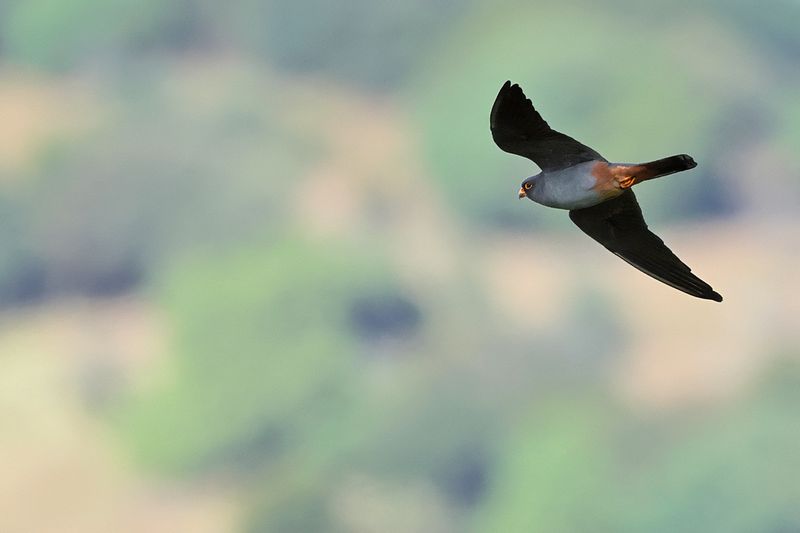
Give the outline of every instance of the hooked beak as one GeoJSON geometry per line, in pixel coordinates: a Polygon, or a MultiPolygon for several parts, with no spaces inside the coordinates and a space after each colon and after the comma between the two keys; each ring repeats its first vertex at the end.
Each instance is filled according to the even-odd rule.
{"type": "Polygon", "coordinates": [[[525,198],[527,196],[526,192],[523,187],[520,187],[518,194],[519,199],[525,198]]]}

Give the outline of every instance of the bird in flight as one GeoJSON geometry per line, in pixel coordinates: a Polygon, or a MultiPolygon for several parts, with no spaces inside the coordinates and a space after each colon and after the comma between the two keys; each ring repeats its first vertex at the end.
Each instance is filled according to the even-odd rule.
{"type": "Polygon", "coordinates": [[[490,115],[490,126],[494,142],[504,151],[528,158],[541,168],[541,172],[524,180],[519,190],[519,198],[527,198],[545,206],[569,210],[569,217],[581,230],[616,255],[646,274],[674,288],[696,297],[721,302],[723,297],[692,272],[647,226],[632,187],[641,182],[694,168],[697,163],[689,156],[684,154],[640,164],[611,163],[593,149],[564,134],[550,128],[517,84],[507,81],[499,91],[490,115]]]}

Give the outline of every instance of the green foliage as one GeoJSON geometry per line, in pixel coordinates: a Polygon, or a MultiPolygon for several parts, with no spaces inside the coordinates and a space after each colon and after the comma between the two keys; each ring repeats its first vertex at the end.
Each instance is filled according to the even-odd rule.
{"type": "Polygon", "coordinates": [[[764,48],[768,53],[777,55],[785,60],[794,61],[800,52],[800,36],[794,23],[800,16],[800,5],[790,0],[777,0],[767,5],[750,2],[746,0],[712,0],[711,3],[722,16],[730,17],[735,24],[737,29],[764,48]]]}
{"type": "Polygon", "coordinates": [[[604,519],[604,497],[607,487],[610,446],[608,431],[609,416],[603,409],[589,403],[555,400],[553,404],[522,423],[509,440],[509,447],[501,451],[502,461],[495,473],[489,497],[481,509],[476,525],[475,531],[534,532],[602,531],[604,519]]]}
{"type": "Polygon", "coordinates": [[[475,531],[566,532],[592,531],[603,532],[738,532],[795,530],[800,524],[796,503],[800,496],[794,474],[799,466],[795,447],[800,435],[796,422],[797,376],[785,379],[783,385],[770,380],[749,402],[670,427],[654,428],[642,423],[626,428],[620,413],[600,403],[553,400],[552,405],[523,422],[509,438],[487,500],[478,517],[475,531]],[[674,435],[661,443],[639,437],[627,442],[626,437],[650,433],[674,435]]]}
{"type": "Polygon", "coordinates": [[[234,72],[207,96],[202,113],[197,104],[186,104],[198,95],[189,81],[177,77],[164,84],[137,78],[138,86],[128,86],[125,100],[109,98],[108,106],[120,106],[94,130],[77,138],[54,138],[42,151],[28,180],[4,192],[8,215],[0,240],[5,256],[0,263],[0,303],[14,303],[13,287],[22,287],[35,281],[31,276],[41,276],[47,283],[37,290],[48,293],[113,294],[136,287],[165,261],[194,247],[215,245],[234,247],[261,237],[264,226],[277,230],[285,219],[286,205],[284,199],[300,169],[314,162],[314,157],[301,155],[312,140],[282,131],[283,116],[263,79],[240,80],[234,72]],[[250,84],[268,91],[242,90],[250,84]],[[202,157],[213,152],[214,158],[202,157]]]}
{"type": "Polygon", "coordinates": [[[348,336],[347,312],[352,296],[376,284],[384,277],[367,262],[360,263],[299,242],[285,242],[237,253],[215,261],[189,262],[163,281],[165,308],[173,318],[175,363],[169,384],[142,401],[131,416],[131,432],[144,459],[170,470],[212,462],[227,450],[238,449],[260,434],[274,437],[277,449],[307,440],[301,436],[310,413],[304,408],[310,400],[332,394],[335,399],[346,384],[355,353],[354,339],[348,336]]]}
{"type": "Polygon", "coordinates": [[[73,67],[88,60],[113,60],[142,48],[152,47],[163,37],[179,34],[179,14],[187,2],[163,2],[156,0],[81,0],[66,2],[59,0],[27,0],[10,3],[7,15],[2,19],[5,52],[12,60],[53,69],[61,69],[73,67]]]}
{"type": "Polygon", "coordinates": [[[626,525],[624,531],[642,531],[665,532],[678,530],[690,532],[719,531],[745,532],[771,530],[793,530],[800,526],[800,515],[795,504],[800,496],[794,474],[799,467],[796,446],[800,432],[795,422],[796,412],[792,406],[798,397],[794,380],[795,391],[787,390],[777,395],[767,389],[749,405],[743,405],[724,414],[709,424],[695,428],[683,441],[674,443],[669,453],[632,487],[620,512],[620,522],[626,525]]]}
{"type": "Polygon", "coordinates": [[[375,2],[368,0],[345,0],[333,3],[326,0],[309,0],[302,2],[291,0],[250,0],[244,12],[248,22],[245,26],[250,41],[257,50],[278,66],[293,71],[322,73],[344,81],[381,89],[393,88],[404,81],[420,60],[424,58],[429,48],[438,42],[438,36],[469,3],[448,0],[432,3],[422,0],[412,0],[404,2],[375,2]]]}
{"type": "Polygon", "coordinates": [[[393,340],[361,335],[353,323],[353,304],[367,294],[403,294],[380,261],[356,250],[342,254],[343,243],[323,245],[297,238],[271,242],[213,259],[204,253],[181,261],[157,284],[172,333],[171,362],[158,386],[130,402],[120,416],[121,430],[142,462],[161,472],[236,470],[253,483],[255,493],[248,527],[254,531],[290,531],[295,526],[331,530],[336,526],[327,503],[340,487],[342,472],[351,469],[394,482],[429,478],[457,501],[471,501],[480,491],[485,428],[494,426],[473,399],[445,392],[435,384],[446,374],[432,349],[441,339],[431,342],[413,331],[393,340]],[[419,365],[430,365],[430,375],[419,375],[419,365]]]}
{"type": "Polygon", "coordinates": [[[142,56],[154,50],[181,50],[189,46],[223,44],[266,59],[279,68],[293,72],[316,72],[349,83],[382,90],[395,88],[403,82],[438,39],[442,29],[467,7],[467,3],[449,0],[433,4],[420,0],[398,3],[351,0],[335,3],[318,0],[299,2],[288,0],[244,0],[229,3],[222,8],[206,0],[181,0],[166,2],[155,0],[27,0],[10,2],[0,24],[1,51],[13,61],[53,70],[74,68],[84,64],[103,64],[142,56]]]}

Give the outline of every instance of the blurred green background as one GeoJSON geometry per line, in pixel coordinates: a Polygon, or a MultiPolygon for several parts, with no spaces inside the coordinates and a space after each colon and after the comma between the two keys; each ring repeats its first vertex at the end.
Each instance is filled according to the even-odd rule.
{"type": "Polygon", "coordinates": [[[800,1],[442,0],[438,1],[297,0],[0,0],[0,532],[706,532],[779,533],[800,531],[800,158],[800,1]],[[520,83],[551,124],[618,161],[643,161],[686,152],[698,159],[698,169],[641,185],[637,193],[652,228],[726,299],[719,305],[690,298],[636,272],[580,233],[563,213],[516,200],[517,187],[536,167],[495,147],[488,131],[488,112],[505,79],[520,83]]]}

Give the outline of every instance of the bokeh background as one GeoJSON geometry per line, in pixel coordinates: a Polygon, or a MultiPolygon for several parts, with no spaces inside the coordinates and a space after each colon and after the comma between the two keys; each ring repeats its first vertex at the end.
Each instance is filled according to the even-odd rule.
{"type": "Polygon", "coordinates": [[[321,0],[0,0],[0,532],[703,532],[800,532],[800,67],[800,3],[795,0],[604,1],[580,0],[425,1],[321,0]],[[726,297],[722,305],[690,298],[640,274],[581,234],[563,213],[516,200],[519,182],[537,171],[531,163],[497,150],[487,129],[490,105],[506,78],[520,83],[553,125],[618,161],[645,161],[686,151],[700,162],[698,169],[641,185],[637,194],[650,223],[672,248],[726,297]]]}

